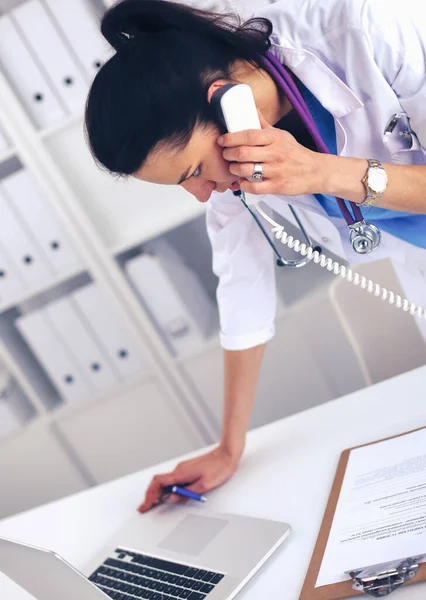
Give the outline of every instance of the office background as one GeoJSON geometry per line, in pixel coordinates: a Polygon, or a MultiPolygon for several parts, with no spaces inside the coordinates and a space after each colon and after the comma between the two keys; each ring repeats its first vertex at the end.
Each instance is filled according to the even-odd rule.
{"type": "MultiPolygon", "coordinates": [[[[90,82],[109,52],[97,29],[97,19],[111,2],[99,0],[0,0],[0,518],[87,488],[217,441],[220,434],[223,376],[215,292],[217,281],[211,270],[211,252],[204,225],[204,208],[182,189],[114,179],[97,169],[86,147],[83,132],[83,108],[90,82]]],[[[277,269],[278,295],[276,334],[266,351],[251,427],[259,426],[426,363],[426,347],[413,321],[403,313],[344,283],[315,265],[298,270],[277,269]]],[[[390,261],[383,261],[361,268],[363,273],[398,293],[399,283],[390,261]]],[[[200,7],[223,10],[237,9],[245,17],[261,2],[196,2],[200,7]]],[[[317,242],[327,243],[325,227],[317,242]]]]}

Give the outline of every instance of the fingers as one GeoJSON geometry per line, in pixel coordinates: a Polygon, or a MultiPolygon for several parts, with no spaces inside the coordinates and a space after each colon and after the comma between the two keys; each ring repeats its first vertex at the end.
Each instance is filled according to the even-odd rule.
{"type": "MultiPolygon", "coordinates": [[[[204,481],[201,477],[199,480],[190,485],[185,486],[185,489],[201,495],[202,495],[209,490],[204,481]]],[[[180,504],[188,502],[189,499],[175,494],[172,494],[168,500],[170,502],[174,504],[180,504]]]]}
{"type": "Polygon", "coordinates": [[[191,485],[185,488],[197,494],[203,495],[204,494],[213,486],[208,486],[202,478],[201,477],[198,481],[191,485]]]}
{"type": "MultiPolygon", "coordinates": [[[[254,171],[254,163],[231,163],[229,166],[229,171],[233,174],[238,176],[242,178],[253,177],[254,171]]],[[[273,166],[266,163],[262,163],[262,173],[263,179],[271,178],[275,173],[273,166]]]]}
{"type": "Polygon", "coordinates": [[[273,129],[273,126],[268,122],[259,108],[257,110],[259,117],[260,122],[262,129],[273,129]]]}
{"type": "Polygon", "coordinates": [[[247,145],[248,146],[266,146],[273,143],[276,137],[276,132],[274,127],[263,129],[253,129],[237,132],[224,134],[218,141],[219,145],[226,147],[231,147],[247,145]]]}
{"type": "MultiPolygon", "coordinates": [[[[143,503],[139,506],[138,510],[143,513],[149,510],[162,499],[164,488],[168,486],[177,485],[184,487],[199,494],[203,494],[208,490],[212,489],[223,483],[230,477],[234,469],[230,469],[228,459],[222,453],[220,449],[216,449],[198,457],[178,464],[173,472],[156,475],[152,480],[147,490],[143,503]]],[[[169,501],[173,503],[180,503],[186,499],[173,494],[169,497],[169,501]]]]}
{"type": "Polygon", "coordinates": [[[145,498],[143,503],[138,507],[138,511],[142,513],[147,511],[151,509],[160,499],[162,495],[164,487],[178,483],[175,471],[167,474],[159,474],[154,476],[146,492],[145,498]]]}
{"type": "Polygon", "coordinates": [[[269,179],[262,181],[257,181],[252,182],[245,179],[240,180],[240,189],[245,192],[256,195],[263,194],[269,194],[274,193],[274,184],[273,180],[269,179]]]}
{"type": "Polygon", "coordinates": [[[273,146],[260,147],[248,146],[237,146],[239,147],[225,148],[222,153],[225,160],[232,162],[274,162],[278,157],[276,156],[277,152],[273,146]]]}
{"type": "MultiPolygon", "coordinates": [[[[187,464],[179,464],[172,473],[158,474],[154,476],[146,492],[144,502],[138,507],[138,511],[142,513],[150,510],[153,506],[159,502],[163,494],[163,488],[172,485],[179,485],[187,487],[190,484],[194,484],[198,479],[200,475],[197,468],[194,472],[194,465],[197,461],[192,461],[192,468],[187,464]]],[[[177,499],[181,499],[175,495],[171,495],[169,499],[173,502],[177,499]]]]}
{"type": "Polygon", "coordinates": [[[167,498],[167,502],[174,504],[180,504],[185,503],[188,499],[184,497],[180,496],[176,494],[171,494],[170,497],[167,498]]]}

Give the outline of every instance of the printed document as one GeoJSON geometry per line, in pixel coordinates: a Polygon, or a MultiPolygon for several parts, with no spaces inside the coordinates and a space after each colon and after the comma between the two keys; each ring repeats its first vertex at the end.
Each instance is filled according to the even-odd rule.
{"type": "Polygon", "coordinates": [[[386,562],[426,554],[426,428],[418,431],[351,451],[329,538],[317,581],[316,587],[332,584],[350,579],[345,572],[386,562]]]}

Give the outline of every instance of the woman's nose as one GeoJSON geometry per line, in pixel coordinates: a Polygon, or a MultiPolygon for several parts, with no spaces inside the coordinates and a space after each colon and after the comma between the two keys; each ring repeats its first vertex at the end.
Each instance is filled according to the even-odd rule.
{"type": "Polygon", "coordinates": [[[203,203],[207,202],[216,186],[215,182],[211,181],[205,181],[203,182],[196,179],[192,179],[183,183],[182,186],[187,191],[193,195],[198,201],[203,203]]]}

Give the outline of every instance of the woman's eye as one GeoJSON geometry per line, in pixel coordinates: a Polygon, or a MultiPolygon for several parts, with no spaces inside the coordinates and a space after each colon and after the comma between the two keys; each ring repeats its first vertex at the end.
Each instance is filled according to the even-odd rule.
{"type": "Polygon", "coordinates": [[[197,167],[197,168],[192,175],[192,177],[199,177],[201,173],[201,165],[197,167]]]}

